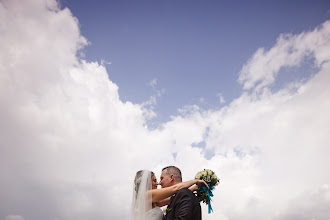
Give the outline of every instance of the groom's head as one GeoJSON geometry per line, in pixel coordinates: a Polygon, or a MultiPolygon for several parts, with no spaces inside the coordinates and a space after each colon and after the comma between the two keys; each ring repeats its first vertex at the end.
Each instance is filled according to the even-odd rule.
{"type": "Polygon", "coordinates": [[[182,182],[182,177],[180,169],[174,166],[170,166],[163,168],[162,171],[160,178],[160,182],[159,183],[162,187],[163,188],[171,186],[176,184],[182,182]]]}

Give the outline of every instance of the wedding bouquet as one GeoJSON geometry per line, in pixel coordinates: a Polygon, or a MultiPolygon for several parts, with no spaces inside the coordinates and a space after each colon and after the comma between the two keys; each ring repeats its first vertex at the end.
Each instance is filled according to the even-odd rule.
{"type": "Polygon", "coordinates": [[[204,169],[204,170],[199,172],[196,174],[195,179],[198,179],[203,180],[208,184],[209,188],[209,189],[205,186],[199,188],[195,193],[199,200],[199,201],[204,203],[207,204],[209,209],[208,208],[209,214],[212,210],[213,212],[210,202],[212,201],[211,198],[212,196],[213,198],[213,194],[212,192],[215,186],[216,186],[219,184],[220,180],[215,174],[212,170],[208,169],[204,169]]]}

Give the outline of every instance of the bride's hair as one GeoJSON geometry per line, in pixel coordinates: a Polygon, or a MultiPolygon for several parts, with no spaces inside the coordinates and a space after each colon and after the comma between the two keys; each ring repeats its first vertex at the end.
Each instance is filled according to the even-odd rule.
{"type": "MultiPolygon", "coordinates": [[[[134,187],[136,192],[138,192],[140,185],[142,177],[143,172],[148,170],[141,170],[137,172],[134,180],[135,187],[134,187]]],[[[151,180],[153,176],[155,176],[154,172],[150,171],[149,171],[151,174],[151,180]]]]}

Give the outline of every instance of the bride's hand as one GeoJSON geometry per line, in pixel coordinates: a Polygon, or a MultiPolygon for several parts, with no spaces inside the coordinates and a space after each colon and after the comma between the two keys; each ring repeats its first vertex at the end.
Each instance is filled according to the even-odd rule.
{"type": "Polygon", "coordinates": [[[197,180],[196,185],[199,187],[203,187],[205,185],[209,190],[209,187],[207,183],[203,180],[197,180]]]}
{"type": "Polygon", "coordinates": [[[197,191],[199,187],[196,185],[192,185],[194,186],[189,187],[189,190],[193,191],[191,192],[197,191]]]}

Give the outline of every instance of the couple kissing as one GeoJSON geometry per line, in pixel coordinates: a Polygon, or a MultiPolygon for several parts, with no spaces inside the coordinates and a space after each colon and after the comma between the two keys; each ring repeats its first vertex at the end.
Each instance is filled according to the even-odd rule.
{"type": "Polygon", "coordinates": [[[174,166],[169,166],[162,169],[159,184],[155,175],[152,171],[146,170],[137,171],[134,181],[134,186],[131,210],[130,216],[130,220],[172,220],[177,219],[188,220],[198,220],[202,219],[201,214],[201,208],[198,198],[192,193],[200,187],[208,186],[206,182],[202,180],[194,179],[186,182],[182,182],[182,175],[180,169],[174,166]],[[160,207],[164,206],[167,205],[165,215],[160,207]],[[157,185],[161,185],[163,187],[157,190],[157,185]]]}

